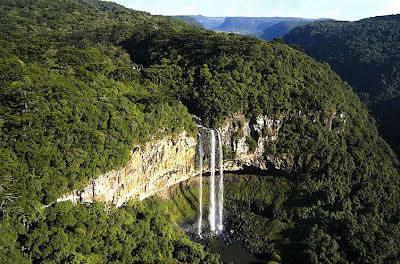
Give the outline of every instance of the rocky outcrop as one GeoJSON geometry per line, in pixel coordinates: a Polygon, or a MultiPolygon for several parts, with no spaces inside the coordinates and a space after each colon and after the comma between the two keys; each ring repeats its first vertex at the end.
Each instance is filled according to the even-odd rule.
{"type": "MultiPolygon", "coordinates": [[[[131,158],[127,165],[123,168],[103,174],[91,181],[85,189],[74,191],[58,199],[57,202],[69,200],[73,201],[90,202],[94,200],[113,203],[120,206],[129,199],[143,199],[188,179],[194,176],[198,173],[196,166],[197,139],[184,132],[175,136],[149,142],[143,147],[135,147],[131,154],[131,158]]],[[[276,169],[291,170],[294,164],[292,156],[278,157],[265,155],[266,143],[276,141],[284,118],[270,118],[266,116],[260,116],[252,120],[247,118],[242,114],[238,113],[225,120],[219,129],[222,137],[223,147],[225,153],[224,170],[233,171],[241,170],[246,167],[254,167],[265,171],[273,165],[276,169]]],[[[209,129],[200,127],[198,131],[202,134],[204,150],[206,161],[209,145],[209,129]]],[[[203,168],[204,172],[209,169],[205,160],[203,168]]]]}
{"type": "Polygon", "coordinates": [[[143,199],[155,193],[196,175],[195,164],[195,154],[197,142],[195,138],[188,136],[185,131],[179,135],[174,137],[169,136],[161,140],[153,141],[146,144],[143,148],[137,147],[132,151],[130,160],[124,168],[106,173],[93,180],[88,186],[81,191],[76,190],[58,199],[57,202],[69,200],[73,201],[90,202],[94,200],[105,202],[111,202],[119,206],[129,199],[143,199]]]}
{"type": "MultiPolygon", "coordinates": [[[[223,140],[223,144],[226,155],[224,166],[225,170],[233,171],[242,170],[244,166],[251,167],[255,167],[263,170],[267,170],[270,162],[273,157],[268,157],[265,153],[266,143],[275,141],[278,137],[279,131],[283,123],[283,118],[271,118],[267,116],[259,116],[253,120],[246,118],[242,113],[238,113],[225,120],[221,127],[221,132],[223,140]]],[[[281,169],[281,165],[278,165],[277,169],[281,169]]]]}

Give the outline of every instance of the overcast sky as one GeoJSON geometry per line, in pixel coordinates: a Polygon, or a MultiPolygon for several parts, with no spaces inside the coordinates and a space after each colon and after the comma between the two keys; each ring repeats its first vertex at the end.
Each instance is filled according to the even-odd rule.
{"type": "Polygon", "coordinates": [[[400,14],[400,0],[245,0],[194,0],[190,1],[178,0],[115,0],[113,1],[130,8],[138,10],[150,12],[151,14],[172,15],[195,15],[199,14],[207,16],[285,16],[311,18],[331,18],[341,20],[355,20],[379,15],[400,14]]]}

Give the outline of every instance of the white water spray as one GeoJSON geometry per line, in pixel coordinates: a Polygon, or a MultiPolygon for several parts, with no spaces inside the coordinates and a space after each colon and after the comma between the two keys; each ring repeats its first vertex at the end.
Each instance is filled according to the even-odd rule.
{"type": "Polygon", "coordinates": [[[223,197],[224,193],[223,172],[223,152],[221,135],[219,131],[220,130],[217,130],[218,138],[219,159],[219,182],[218,203],[218,216],[217,231],[219,232],[223,231],[223,201],[224,203],[223,197]]]}
{"type": "Polygon", "coordinates": [[[198,234],[201,239],[202,237],[201,232],[202,234],[202,195],[203,197],[202,190],[202,163],[203,159],[202,140],[201,135],[202,134],[198,133],[198,142],[199,150],[198,148],[199,158],[199,171],[200,169],[199,176],[199,211],[198,230],[198,234]]]}
{"type": "Polygon", "coordinates": [[[215,194],[215,146],[216,144],[215,139],[215,135],[214,130],[210,130],[211,137],[210,140],[211,144],[210,149],[211,153],[210,162],[210,199],[209,216],[209,220],[210,228],[211,232],[215,232],[216,229],[215,224],[216,223],[215,219],[216,215],[215,194]]]}

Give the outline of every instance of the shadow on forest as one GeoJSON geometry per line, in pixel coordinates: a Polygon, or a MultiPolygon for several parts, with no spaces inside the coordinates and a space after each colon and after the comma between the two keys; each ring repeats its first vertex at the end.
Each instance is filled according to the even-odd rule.
{"type": "MultiPolygon", "coordinates": [[[[192,200],[188,197],[185,191],[185,187],[183,186],[182,182],[179,184],[180,190],[183,196],[189,205],[191,206],[192,210],[197,210],[197,208],[194,204],[192,200]]],[[[194,197],[195,201],[197,201],[198,202],[192,193],[191,194],[190,188],[187,188],[187,189],[192,196],[194,197]]]]}

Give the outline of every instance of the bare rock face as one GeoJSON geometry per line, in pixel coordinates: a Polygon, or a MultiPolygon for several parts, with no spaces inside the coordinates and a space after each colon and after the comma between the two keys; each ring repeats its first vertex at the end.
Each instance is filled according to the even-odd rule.
{"type": "MultiPolygon", "coordinates": [[[[271,118],[267,116],[258,116],[255,120],[251,120],[245,117],[243,114],[238,113],[225,120],[221,127],[221,131],[225,153],[227,154],[224,161],[224,169],[230,171],[242,170],[245,166],[258,168],[264,170],[268,170],[268,163],[274,161],[274,157],[265,156],[265,149],[267,142],[274,142],[278,137],[279,131],[283,123],[283,118],[271,118]]],[[[280,165],[278,165],[277,169],[282,169],[280,165]]]]}
{"type": "Polygon", "coordinates": [[[195,155],[197,142],[195,138],[189,137],[185,131],[179,135],[174,137],[169,136],[161,140],[148,142],[144,148],[137,147],[132,151],[130,160],[124,168],[101,175],[97,178],[92,180],[90,184],[81,191],[74,191],[67,195],[57,199],[57,202],[69,200],[75,202],[79,201],[84,202],[92,202],[93,200],[105,202],[111,202],[119,206],[129,199],[143,199],[173,185],[196,175],[195,164],[195,155]]]}
{"type": "MultiPolygon", "coordinates": [[[[147,143],[143,148],[135,147],[131,154],[131,158],[124,168],[106,173],[92,180],[90,184],[82,190],[76,190],[58,199],[57,202],[69,200],[75,202],[80,201],[89,203],[93,201],[109,202],[120,206],[130,199],[137,199],[141,200],[197,175],[199,170],[196,166],[198,143],[196,138],[190,137],[184,132],[178,135],[166,137],[160,140],[155,140],[147,143]]],[[[225,156],[224,161],[224,170],[231,171],[237,171],[247,167],[252,167],[267,171],[271,166],[277,169],[289,171],[295,166],[294,157],[290,156],[270,156],[265,154],[266,144],[277,139],[283,123],[283,118],[271,118],[267,116],[260,116],[251,121],[240,113],[236,113],[224,121],[219,130],[221,134],[225,156]]],[[[208,171],[207,152],[209,148],[209,138],[210,134],[208,128],[199,128],[202,135],[205,158],[203,165],[204,172],[208,171]]]]}

